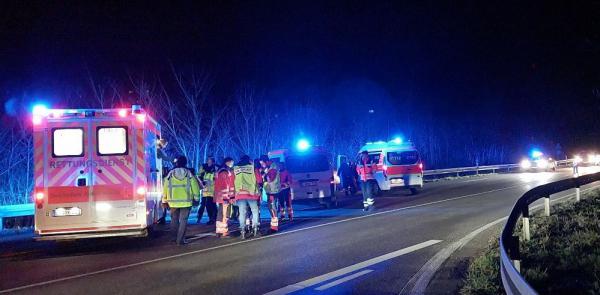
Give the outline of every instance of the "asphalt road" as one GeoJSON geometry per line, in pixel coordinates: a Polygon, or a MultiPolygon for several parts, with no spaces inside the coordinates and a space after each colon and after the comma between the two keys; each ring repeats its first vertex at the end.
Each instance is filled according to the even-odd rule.
{"type": "Polygon", "coordinates": [[[167,232],[159,231],[150,239],[97,239],[62,243],[13,240],[0,243],[0,291],[34,294],[242,294],[317,294],[394,294],[418,291],[435,294],[456,292],[457,280],[448,280],[444,284],[434,281],[440,277],[435,272],[439,268],[450,269],[461,260],[452,259],[457,255],[471,256],[486,243],[480,242],[466,254],[463,248],[470,246],[471,238],[485,242],[494,232],[489,230],[493,226],[500,226],[517,198],[529,189],[541,184],[569,177],[569,169],[553,173],[522,173],[487,175],[428,183],[420,194],[411,197],[404,191],[394,191],[376,199],[376,211],[362,213],[360,200],[345,202],[341,208],[328,210],[303,206],[294,222],[282,224],[280,233],[242,241],[237,238],[223,239],[202,235],[213,230],[205,225],[191,225],[189,234],[196,237],[191,244],[179,247],[171,243],[167,232]]]}

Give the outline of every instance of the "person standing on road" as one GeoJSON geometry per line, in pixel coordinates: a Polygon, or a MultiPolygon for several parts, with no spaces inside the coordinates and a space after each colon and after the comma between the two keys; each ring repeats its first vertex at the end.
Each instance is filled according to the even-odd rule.
{"type": "Polygon", "coordinates": [[[250,207],[252,217],[251,226],[253,236],[259,236],[259,214],[258,199],[260,198],[259,191],[259,184],[262,180],[261,176],[252,163],[249,156],[244,155],[233,169],[235,177],[235,197],[236,203],[239,208],[239,214],[238,218],[241,234],[241,239],[245,239],[248,235],[246,229],[247,207],[250,207]]]}
{"type": "Polygon", "coordinates": [[[289,221],[293,221],[293,211],[292,204],[291,189],[292,179],[291,175],[284,165],[284,163],[280,163],[280,172],[281,190],[279,193],[279,198],[278,203],[279,206],[280,220],[284,220],[286,209],[287,209],[289,221]]]}
{"type": "Polygon", "coordinates": [[[200,223],[205,209],[206,209],[208,215],[209,221],[205,224],[210,225],[215,224],[217,216],[217,208],[216,204],[214,200],[214,177],[217,170],[215,163],[214,157],[208,156],[207,163],[203,164],[200,170],[199,178],[203,185],[202,194],[201,204],[198,210],[197,223],[200,223]]]}
{"type": "Polygon", "coordinates": [[[168,205],[171,209],[171,230],[175,232],[176,238],[175,240],[178,245],[186,244],[185,235],[189,216],[192,206],[199,201],[200,194],[199,185],[192,172],[187,167],[187,158],[184,156],[178,156],[175,161],[175,168],[169,172],[163,183],[163,195],[162,200],[163,206],[168,205]]]}
{"type": "Polygon", "coordinates": [[[216,224],[216,233],[218,237],[229,237],[228,223],[229,221],[229,213],[232,208],[231,207],[235,200],[235,176],[232,169],[234,161],[231,157],[226,157],[223,162],[223,164],[217,172],[214,183],[215,195],[215,202],[219,205],[216,224]]]}
{"type": "Polygon", "coordinates": [[[278,193],[280,192],[281,188],[280,177],[280,173],[276,163],[270,160],[267,155],[262,155],[260,158],[260,163],[263,168],[263,187],[267,195],[268,206],[271,218],[270,226],[271,232],[277,232],[279,223],[277,215],[277,209],[276,205],[278,193]]]}
{"type": "Polygon", "coordinates": [[[373,165],[375,165],[370,159],[369,155],[367,151],[363,151],[360,158],[361,164],[357,166],[357,171],[360,177],[361,183],[361,188],[363,196],[363,201],[364,211],[368,211],[374,208],[374,200],[373,196],[374,190],[374,172],[373,165]]]}

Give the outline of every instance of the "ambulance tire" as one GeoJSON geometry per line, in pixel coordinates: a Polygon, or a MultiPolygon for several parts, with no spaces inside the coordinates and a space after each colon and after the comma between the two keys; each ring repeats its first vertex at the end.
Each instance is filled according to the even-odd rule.
{"type": "Polygon", "coordinates": [[[410,189],[410,194],[413,195],[417,195],[419,193],[419,189],[418,189],[414,187],[413,187],[411,188],[410,189]]]}

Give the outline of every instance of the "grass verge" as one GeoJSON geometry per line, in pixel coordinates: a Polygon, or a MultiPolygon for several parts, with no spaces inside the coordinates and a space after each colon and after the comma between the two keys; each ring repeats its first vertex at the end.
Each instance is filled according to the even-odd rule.
{"type": "MultiPolygon", "coordinates": [[[[532,236],[529,242],[521,241],[522,264],[522,274],[532,287],[541,294],[600,294],[600,190],[595,190],[584,195],[581,201],[576,203],[571,201],[553,205],[550,217],[542,216],[539,211],[531,217],[530,226],[532,236]]],[[[460,292],[462,294],[499,294],[504,293],[499,272],[498,233],[490,242],[487,249],[479,256],[473,259],[468,270],[464,285],[460,292]]],[[[516,234],[520,234],[517,229],[516,234]]]]}

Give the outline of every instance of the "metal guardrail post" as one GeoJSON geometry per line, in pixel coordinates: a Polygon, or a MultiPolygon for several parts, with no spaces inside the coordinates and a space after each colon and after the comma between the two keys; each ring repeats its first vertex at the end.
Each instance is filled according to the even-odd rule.
{"type": "Polygon", "coordinates": [[[528,206],[524,206],[522,210],[522,214],[523,232],[523,238],[525,241],[529,241],[531,236],[530,235],[529,216],[529,210],[528,206]]]}
{"type": "Polygon", "coordinates": [[[544,197],[544,208],[545,216],[549,217],[550,215],[550,195],[548,195],[544,197]]]}

